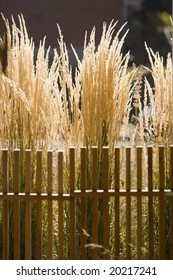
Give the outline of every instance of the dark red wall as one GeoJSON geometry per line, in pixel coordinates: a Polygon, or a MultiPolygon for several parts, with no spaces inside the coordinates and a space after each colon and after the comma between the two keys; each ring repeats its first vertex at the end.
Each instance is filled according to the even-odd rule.
{"type": "Polygon", "coordinates": [[[107,21],[109,23],[112,19],[119,20],[122,24],[122,0],[52,0],[0,0],[0,12],[2,12],[6,18],[10,19],[12,14],[16,20],[18,14],[23,13],[25,18],[28,31],[30,36],[34,37],[34,41],[38,44],[40,39],[47,35],[47,43],[54,47],[57,45],[57,37],[58,35],[56,23],[59,23],[63,33],[66,44],[72,43],[76,47],[80,47],[83,45],[85,30],[91,31],[92,27],[96,25],[97,34],[100,35],[103,21],[107,21]]]}

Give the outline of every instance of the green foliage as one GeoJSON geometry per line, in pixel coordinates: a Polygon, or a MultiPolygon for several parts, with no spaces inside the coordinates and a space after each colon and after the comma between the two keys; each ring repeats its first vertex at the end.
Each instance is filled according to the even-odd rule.
{"type": "Polygon", "coordinates": [[[167,53],[171,51],[170,41],[171,33],[171,20],[170,22],[171,10],[170,5],[165,5],[164,3],[169,1],[158,1],[163,3],[159,5],[157,0],[153,1],[144,1],[144,2],[140,11],[136,11],[130,15],[129,19],[128,19],[130,31],[126,41],[126,48],[130,49],[131,53],[132,61],[138,65],[142,63],[144,65],[148,63],[148,59],[143,42],[147,42],[148,45],[152,48],[154,52],[159,51],[160,55],[166,59],[167,53]]]}

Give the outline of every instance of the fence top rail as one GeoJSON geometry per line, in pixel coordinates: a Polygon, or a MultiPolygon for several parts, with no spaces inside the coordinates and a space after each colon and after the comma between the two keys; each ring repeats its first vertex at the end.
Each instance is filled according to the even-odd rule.
{"type": "MultiPolygon", "coordinates": [[[[114,145],[114,149],[130,149],[147,148],[173,148],[173,146],[172,144],[168,145],[167,144],[151,145],[146,145],[145,147],[141,145],[120,145],[116,144],[118,145],[114,145]]],[[[68,150],[73,150],[73,149],[77,150],[86,149],[100,149],[100,147],[98,146],[82,146],[82,145],[78,147],[74,146],[69,146],[68,150]]],[[[0,148],[1,153],[2,152],[4,151],[9,152],[7,151],[18,152],[22,150],[19,148],[0,148]]],[[[46,148],[46,152],[63,152],[68,149],[65,149],[65,150],[61,148],[60,149],[56,148],[57,149],[47,149],[46,148]]],[[[40,152],[41,152],[45,151],[44,149],[40,149],[38,148],[33,151],[40,152]]],[[[110,146],[102,146],[101,149],[110,149],[110,146]]],[[[30,149],[27,148],[23,150],[30,152],[34,152],[32,151],[34,150],[30,149]]]]}

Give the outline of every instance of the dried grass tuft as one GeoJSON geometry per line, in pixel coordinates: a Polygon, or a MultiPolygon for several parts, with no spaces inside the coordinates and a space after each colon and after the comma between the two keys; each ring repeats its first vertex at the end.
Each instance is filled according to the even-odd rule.
{"type": "Polygon", "coordinates": [[[82,145],[114,145],[118,140],[122,124],[128,119],[129,101],[132,91],[132,82],[133,74],[127,71],[129,59],[129,52],[124,56],[122,52],[123,43],[127,32],[119,39],[124,26],[114,35],[116,24],[112,22],[109,26],[103,24],[103,30],[100,42],[97,48],[95,41],[95,27],[92,31],[88,43],[86,36],[85,40],[82,61],[80,61],[74,49],[73,49],[79,64],[75,70],[75,77],[73,77],[72,68],[69,63],[69,58],[67,48],[64,42],[60,27],[58,25],[58,51],[54,50],[53,62],[49,64],[49,55],[50,49],[46,50],[45,43],[45,38],[41,41],[37,54],[33,40],[29,38],[23,16],[20,15],[18,27],[13,18],[11,28],[8,21],[4,19],[6,28],[7,48],[7,67],[5,73],[1,70],[0,80],[1,84],[0,95],[0,109],[1,127],[0,142],[2,147],[6,146],[30,148],[48,148],[73,145],[77,146],[82,145]]]}
{"type": "Polygon", "coordinates": [[[138,96],[139,112],[137,120],[137,138],[138,142],[142,143],[153,144],[170,144],[172,141],[173,133],[172,129],[173,125],[173,117],[172,113],[173,109],[172,84],[172,61],[170,53],[167,57],[166,65],[164,65],[163,59],[158,52],[154,53],[151,48],[148,48],[146,44],[146,50],[147,50],[150,63],[151,67],[146,69],[151,75],[153,82],[153,87],[152,84],[145,76],[144,81],[144,97],[143,101],[140,97],[140,93],[138,96]]]}

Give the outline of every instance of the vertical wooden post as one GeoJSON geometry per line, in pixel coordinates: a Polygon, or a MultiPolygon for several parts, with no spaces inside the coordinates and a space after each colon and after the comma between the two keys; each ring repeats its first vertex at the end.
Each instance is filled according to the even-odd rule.
{"type": "MultiPolygon", "coordinates": [[[[93,259],[96,260],[98,259],[98,199],[97,197],[93,197],[92,200],[92,241],[93,245],[92,254],[93,259]]],[[[97,191],[98,187],[98,147],[93,146],[92,149],[92,179],[91,177],[92,190],[93,192],[97,191]]]]}
{"type": "MultiPolygon", "coordinates": [[[[8,200],[3,200],[3,214],[2,218],[3,224],[3,258],[4,260],[8,260],[9,258],[9,204],[8,200]]],[[[8,150],[4,149],[3,151],[2,149],[2,188],[3,194],[7,194],[9,191],[9,184],[8,165],[8,150]]]]}
{"type": "MultiPolygon", "coordinates": [[[[104,259],[108,260],[110,258],[109,253],[110,248],[109,247],[110,231],[109,212],[109,197],[104,197],[103,202],[103,224],[104,222],[103,236],[104,244],[103,244],[105,252],[104,253],[104,259]]],[[[109,148],[107,147],[103,147],[103,190],[106,192],[108,192],[109,184],[109,148]]]]}
{"type": "MultiPolygon", "coordinates": [[[[82,228],[81,237],[81,258],[82,260],[86,260],[87,258],[87,251],[86,247],[87,241],[87,202],[85,197],[82,197],[81,200],[81,230],[82,228]]],[[[81,191],[84,192],[86,191],[87,183],[87,162],[86,147],[81,147],[81,191]]]]}
{"type": "MultiPolygon", "coordinates": [[[[42,202],[43,201],[39,200],[37,202],[37,259],[40,260],[42,259],[42,244],[43,240],[42,235],[42,202]]],[[[42,190],[42,151],[38,150],[40,151],[37,151],[37,158],[36,175],[36,184],[37,194],[41,194],[42,190]]]]}
{"type": "MultiPolygon", "coordinates": [[[[14,205],[14,258],[15,260],[19,260],[20,258],[20,201],[16,199],[14,202],[13,207],[14,205]]],[[[14,189],[14,193],[17,194],[20,192],[20,150],[16,149],[15,151],[14,149],[14,162],[13,171],[14,189]]]]}
{"type": "Polygon", "coordinates": [[[28,197],[25,203],[25,259],[27,260],[31,260],[32,253],[31,250],[31,203],[29,195],[30,195],[31,189],[31,150],[26,150],[25,153],[25,191],[27,196],[28,194],[28,197]]]}
{"type": "Polygon", "coordinates": [[[127,193],[126,202],[126,258],[130,260],[131,258],[131,199],[130,195],[131,185],[131,149],[132,148],[128,147],[126,149],[126,189],[127,193]]]}
{"type": "MultiPolygon", "coordinates": [[[[119,195],[117,196],[115,196],[115,259],[119,259],[120,257],[120,199],[119,195]]],[[[116,147],[115,150],[115,190],[118,194],[119,193],[120,187],[120,148],[116,147]]]]}
{"type": "MultiPolygon", "coordinates": [[[[153,213],[153,196],[151,195],[149,195],[148,199],[148,203],[149,227],[149,254],[148,258],[150,259],[154,259],[154,230],[153,213]]],[[[149,192],[152,192],[153,190],[153,149],[150,145],[150,147],[148,147],[148,188],[149,192]]]]}
{"type": "MultiPolygon", "coordinates": [[[[48,253],[47,258],[50,260],[52,260],[53,245],[52,240],[52,230],[53,226],[52,209],[52,200],[48,200],[48,253]]],[[[48,195],[52,196],[52,151],[48,151],[47,154],[47,191],[48,195]]]]}
{"type": "MultiPolygon", "coordinates": [[[[171,196],[170,199],[170,231],[171,247],[171,260],[173,260],[173,196],[171,196]]],[[[173,145],[171,145],[170,148],[170,187],[172,193],[173,191],[173,145]]]]}
{"type": "Polygon", "coordinates": [[[165,259],[165,211],[164,196],[165,180],[165,176],[164,167],[165,169],[164,160],[164,146],[159,146],[159,190],[161,195],[159,197],[159,224],[160,234],[159,238],[160,244],[160,258],[161,260],[165,259]]]}
{"type": "MultiPolygon", "coordinates": [[[[69,255],[71,260],[76,258],[76,246],[75,229],[75,214],[76,216],[75,209],[75,198],[72,196],[70,200],[70,250],[69,255]]],[[[75,189],[75,149],[76,148],[72,147],[70,149],[70,193],[73,193],[75,189]]]]}
{"type": "Polygon", "coordinates": [[[59,259],[63,259],[64,255],[63,253],[64,237],[64,218],[63,205],[63,201],[61,198],[61,197],[63,193],[63,153],[64,152],[60,151],[58,153],[58,194],[60,197],[59,201],[58,202],[58,234],[59,238],[58,247],[58,257],[59,259]]]}
{"type": "Polygon", "coordinates": [[[138,193],[137,200],[137,244],[138,260],[141,260],[142,258],[142,196],[140,195],[142,188],[142,147],[137,147],[137,190],[139,194],[138,193]]]}

